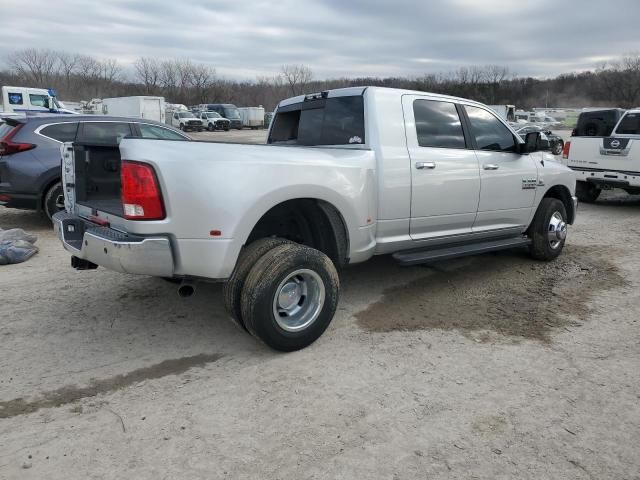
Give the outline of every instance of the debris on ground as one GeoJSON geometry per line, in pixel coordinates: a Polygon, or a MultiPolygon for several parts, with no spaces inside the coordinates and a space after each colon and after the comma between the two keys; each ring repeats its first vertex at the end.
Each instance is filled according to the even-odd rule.
{"type": "Polygon", "coordinates": [[[0,265],[14,264],[24,262],[33,256],[38,252],[38,248],[34,244],[37,240],[37,235],[28,233],[20,228],[6,230],[0,229],[0,265]]]}

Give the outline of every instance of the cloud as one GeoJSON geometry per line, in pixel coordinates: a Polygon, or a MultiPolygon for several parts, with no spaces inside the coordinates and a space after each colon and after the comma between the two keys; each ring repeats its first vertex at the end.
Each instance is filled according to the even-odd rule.
{"type": "Polygon", "coordinates": [[[0,30],[0,56],[4,57],[13,50],[31,47],[43,47],[86,54],[101,58],[114,57],[126,66],[139,56],[163,58],[187,58],[212,65],[222,75],[239,78],[276,74],[283,63],[302,63],[310,66],[318,78],[349,76],[414,76],[451,70],[464,65],[500,64],[521,75],[550,76],[565,72],[593,68],[601,61],[619,56],[637,47],[637,20],[640,16],[640,3],[635,0],[611,0],[607,2],[579,0],[525,2],[508,0],[434,0],[428,2],[365,0],[298,0],[225,2],[201,0],[114,0],[107,2],[86,2],[82,0],[22,0],[2,5],[3,18],[9,19],[0,30]]]}

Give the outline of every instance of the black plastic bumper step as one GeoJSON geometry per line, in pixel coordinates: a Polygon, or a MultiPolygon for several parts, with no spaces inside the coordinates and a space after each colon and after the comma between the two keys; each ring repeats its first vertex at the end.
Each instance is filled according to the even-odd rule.
{"type": "Polygon", "coordinates": [[[451,259],[466,256],[492,252],[502,250],[527,246],[531,243],[531,240],[526,236],[511,238],[487,241],[476,243],[459,245],[442,248],[423,250],[414,250],[394,253],[392,257],[402,265],[408,266],[451,259]]]}

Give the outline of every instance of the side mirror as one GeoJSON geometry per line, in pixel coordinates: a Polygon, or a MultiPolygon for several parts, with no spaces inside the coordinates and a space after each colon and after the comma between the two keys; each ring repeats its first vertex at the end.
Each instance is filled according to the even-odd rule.
{"type": "Polygon", "coordinates": [[[532,132],[525,135],[525,143],[519,145],[519,149],[521,154],[527,154],[535,152],[539,149],[540,137],[540,132],[532,132]]]}

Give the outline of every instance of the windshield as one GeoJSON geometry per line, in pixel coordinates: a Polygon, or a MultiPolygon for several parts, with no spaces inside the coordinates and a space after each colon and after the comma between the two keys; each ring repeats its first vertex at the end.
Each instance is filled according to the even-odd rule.
{"type": "Polygon", "coordinates": [[[179,117],[182,118],[195,118],[195,116],[190,112],[181,112],[180,114],[179,112],[179,117]]]}
{"type": "Polygon", "coordinates": [[[281,143],[305,145],[360,145],[365,143],[364,108],[363,96],[346,96],[324,99],[317,99],[283,107],[277,111],[268,143],[281,143]]]}
{"type": "Polygon", "coordinates": [[[236,108],[224,108],[225,116],[226,118],[231,119],[241,119],[240,114],[238,109],[236,108]]]}
{"type": "Polygon", "coordinates": [[[216,112],[207,112],[206,115],[209,118],[223,118],[216,112]]]}

